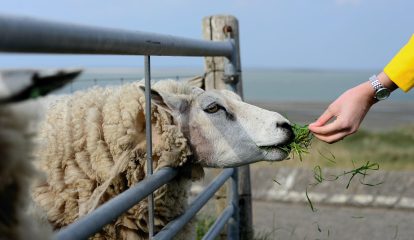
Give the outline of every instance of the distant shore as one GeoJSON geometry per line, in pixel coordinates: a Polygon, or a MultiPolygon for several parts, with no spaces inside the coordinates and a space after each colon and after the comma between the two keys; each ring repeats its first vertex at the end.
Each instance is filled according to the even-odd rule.
{"type": "MultiPolygon", "coordinates": [[[[387,102],[381,102],[373,106],[373,107],[365,118],[361,126],[361,129],[372,131],[385,131],[408,125],[414,125],[414,103],[389,101],[387,102]]],[[[318,118],[326,109],[329,106],[330,102],[268,102],[250,101],[251,104],[273,111],[279,112],[293,122],[303,124],[309,124],[318,118]]]]}

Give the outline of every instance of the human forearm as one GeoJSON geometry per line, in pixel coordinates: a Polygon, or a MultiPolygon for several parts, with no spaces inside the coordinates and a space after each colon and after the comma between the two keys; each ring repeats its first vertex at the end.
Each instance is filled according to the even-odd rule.
{"type": "MultiPolygon", "coordinates": [[[[373,104],[388,97],[388,92],[380,87],[376,79],[372,79],[350,89],[344,93],[330,105],[326,111],[313,123],[309,125],[309,129],[313,132],[316,137],[323,141],[330,143],[334,143],[355,132],[359,127],[366,114],[373,104]]],[[[406,92],[414,86],[414,35],[410,40],[399,52],[377,77],[382,86],[386,88],[391,92],[398,88],[406,92]]]]}

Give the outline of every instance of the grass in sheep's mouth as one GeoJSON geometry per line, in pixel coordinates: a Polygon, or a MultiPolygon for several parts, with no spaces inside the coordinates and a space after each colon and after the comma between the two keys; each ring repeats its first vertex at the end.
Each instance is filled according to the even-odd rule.
{"type": "Polygon", "coordinates": [[[292,159],[296,156],[298,156],[302,162],[302,156],[307,153],[309,153],[308,150],[311,144],[311,140],[313,139],[313,136],[306,125],[293,124],[292,128],[293,132],[294,132],[295,136],[294,140],[288,145],[284,146],[263,146],[259,148],[269,151],[276,148],[285,152],[289,154],[290,152],[292,159]]]}
{"type": "Polygon", "coordinates": [[[291,153],[292,157],[298,156],[301,162],[303,159],[303,155],[310,152],[308,150],[310,147],[313,136],[309,130],[307,125],[303,125],[295,124],[292,127],[293,133],[294,131],[295,136],[294,140],[287,146],[280,148],[283,150],[291,153]]]}

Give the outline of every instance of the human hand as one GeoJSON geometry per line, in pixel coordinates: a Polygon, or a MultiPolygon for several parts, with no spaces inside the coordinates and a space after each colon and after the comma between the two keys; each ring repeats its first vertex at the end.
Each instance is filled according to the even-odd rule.
{"type": "Polygon", "coordinates": [[[334,143],[357,131],[360,125],[360,124],[371,107],[376,101],[374,98],[374,91],[369,82],[365,82],[347,91],[334,101],[322,115],[313,123],[309,124],[309,130],[319,139],[328,143],[334,143]]]}

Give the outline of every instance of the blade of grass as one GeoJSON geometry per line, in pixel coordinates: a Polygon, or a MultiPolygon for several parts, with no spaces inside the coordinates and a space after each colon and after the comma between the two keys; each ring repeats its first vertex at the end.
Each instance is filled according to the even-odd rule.
{"type": "MultiPolygon", "coordinates": [[[[351,174],[351,176],[347,184],[346,189],[348,189],[351,183],[355,176],[360,175],[364,178],[368,175],[367,171],[369,170],[374,171],[379,170],[379,164],[377,163],[371,163],[368,161],[363,165],[360,167],[355,167],[355,163],[356,162],[352,161],[354,168],[353,170],[347,171],[340,175],[338,176],[344,176],[350,174],[351,174]]],[[[360,180],[361,183],[364,183],[365,186],[366,185],[371,185],[376,186],[374,185],[378,185],[381,183],[375,184],[371,184],[365,183],[364,182],[360,180]]]]}
{"type": "Polygon", "coordinates": [[[281,183],[279,182],[275,179],[273,179],[274,182],[281,186],[281,183]]]}
{"type": "Polygon", "coordinates": [[[314,208],[314,206],[310,198],[309,199],[308,191],[308,187],[306,187],[305,192],[306,197],[310,207],[312,211],[312,212],[316,212],[317,210],[318,209],[314,208]]]}
{"type": "Polygon", "coordinates": [[[326,157],[328,156],[324,155],[319,149],[317,150],[318,152],[323,158],[324,159],[334,164],[336,164],[335,158],[336,159],[333,153],[328,150],[327,150],[330,156],[331,157],[326,157]]]}

